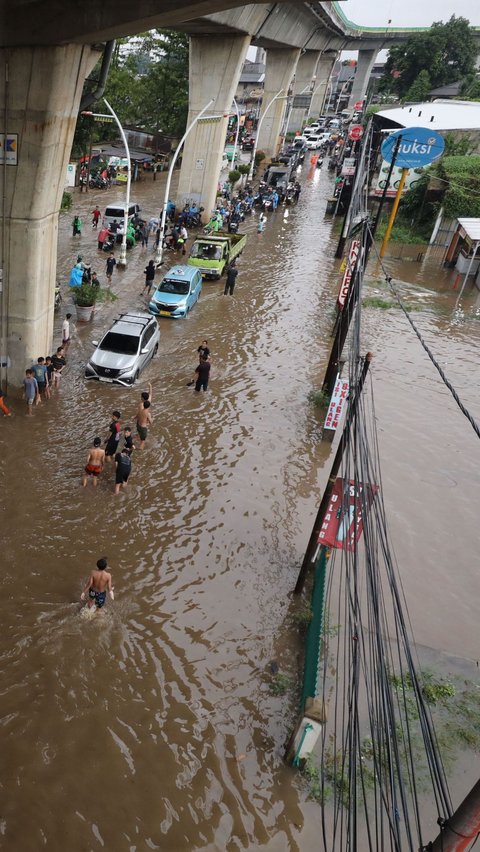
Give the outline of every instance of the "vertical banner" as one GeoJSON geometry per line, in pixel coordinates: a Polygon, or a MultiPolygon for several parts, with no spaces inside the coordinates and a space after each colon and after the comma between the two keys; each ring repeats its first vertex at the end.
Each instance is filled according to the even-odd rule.
{"type": "Polygon", "coordinates": [[[349,380],[338,375],[337,376],[335,384],[324,424],[324,429],[335,431],[338,427],[341,421],[348,397],[349,389],[349,380]]]}
{"type": "Polygon", "coordinates": [[[354,239],[351,243],[344,275],[340,287],[337,303],[339,310],[343,310],[348,293],[354,268],[359,256],[361,245],[360,240],[354,239]]]}

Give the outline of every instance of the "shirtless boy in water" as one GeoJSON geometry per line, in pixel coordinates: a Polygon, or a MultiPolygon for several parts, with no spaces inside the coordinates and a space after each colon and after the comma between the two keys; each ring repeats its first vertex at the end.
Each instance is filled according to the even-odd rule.
{"type": "Polygon", "coordinates": [[[96,437],[93,443],[93,447],[90,449],[82,481],[84,487],[86,487],[89,476],[92,476],[93,486],[97,486],[97,479],[100,473],[102,472],[105,459],[105,452],[101,446],[101,437],[96,437]]]}
{"type": "Polygon", "coordinates": [[[148,383],[148,391],[141,392],[141,398],[138,406],[137,413],[137,417],[142,414],[143,410],[143,405],[145,401],[152,403],[152,387],[151,383],[148,383]]]}
{"type": "Polygon", "coordinates": [[[136,416],[137,426],[137,432],[140,439],[139,449],[143,450],[148,433],[148,427],[153,422],[150,410],[152,399],[152,387],[151,383],[148,383],[148,392],[142,392],[140,401],[136,416]]]}
{"type": "Polygon", "coordinates": [[[97,612],[104,606],[108,590],[111,599],[114,600],[114,594],[111,573],[107,571],[107,558],[102,558],[97,561],[97,570],[93,570],[85,587],[81,594],[81,601],[85,600],[87,590],[89,595],[88,606],[90,610],[95,604],[97,612]]]}

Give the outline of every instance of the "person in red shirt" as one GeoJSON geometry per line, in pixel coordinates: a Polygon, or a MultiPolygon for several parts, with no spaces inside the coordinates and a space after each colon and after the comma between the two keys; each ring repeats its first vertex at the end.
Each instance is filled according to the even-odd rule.
{"type": "Polygon", "coordinates": [[[101,212],[97,205],[92,212],[92,227],[93,229],[97,229],[98,223],[101,216],[101,212]]]}
{"type": "Polygon", "coordinates": [[[6,404],[4,400],[4,396],[5,396],[2,390],[0,388],[0,411],[2,411],[5,416],[11,416],[11,412],[6,404]]]}
{"type": "Polygon", "coordinates": [[[103,245],[108,236],[109,232],[109,230],[107,227],[103,227],[99,233],[98,234],[98,249],[101,250],[103,249],[103,245]]]}

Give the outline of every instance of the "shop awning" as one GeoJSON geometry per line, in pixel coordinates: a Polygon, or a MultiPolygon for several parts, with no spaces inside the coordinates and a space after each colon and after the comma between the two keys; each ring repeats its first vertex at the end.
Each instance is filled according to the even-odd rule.
{"type": "Polygon", "coordinates": [[[458,221],[459,225],[463,228],[465,232],[467,237],[474,243],[480,243],[480,218],[459,218],[458,221]]]}

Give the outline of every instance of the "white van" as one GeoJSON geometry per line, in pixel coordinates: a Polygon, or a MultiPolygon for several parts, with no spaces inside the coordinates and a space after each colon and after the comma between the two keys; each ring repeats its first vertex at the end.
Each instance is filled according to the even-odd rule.
{"type": "MultiPolygon", "coordinates": [[[[124,202],[119,202],[117,203],[113,203],[107,206],[103,218],[103,224],[108,227],[116,220],[119,224],[123,225],[125,214],[125,210],[126,206],[124,202]]],[[[140,212],[141,208],[137,203],[131,202],[129,206],[128,215],[129,222],[140,212]]]]}

